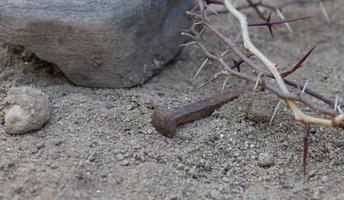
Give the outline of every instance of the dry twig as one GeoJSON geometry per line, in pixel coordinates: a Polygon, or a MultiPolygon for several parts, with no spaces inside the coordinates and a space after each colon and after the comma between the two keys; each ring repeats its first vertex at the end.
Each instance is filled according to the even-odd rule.
{"type": "MultiPolygon", "coordinates": [[[[293,1],[276,6],[272,6],[258,1],[247,0],[248,5],[243,5],[236,7],[233,5],[231,0],[198,0],[198,7],[187,13],[193,18],[194,22],[191,30],[182,34],[189,37],[201,48],[207,58],[196,73],[195,78],[203,68],[206,63],[211,62],[219,64],[222,68],[222,70],[213,75],[211,79],[202,85],[206,85],[216,80],[221,76],[227,76],[223,88],[227,82],[229,76],[235,76],[254,84],[256,89],[258,86],[269,91],[277,96],[281,99],[276,108],[274,115],[275,116],[282,100],[286,103],[291,110],[295,120],[303,123],[306,127],[304,143],[304,164],[306,165],[307,152],[308,146],[308,132],[310,124],[330,126],[344,129],[344,115],[341,109],[341,104],[338,99],[334,100],[327,98],[320,94],[308,88],[309,81],[301,85],[287,78],[291,74],[296,72],[303,64],[311,54],[315,47],[309,51],[288,71],[281,73],[279,65],[273,62],[252,43],[248,27],[250,26],[268,26],[271,32],[271,26],[278,24],[284,24],[304,19],[303,17],[287,19],[282,12],[283,8],[290,5],[300,3],[311,3],[309,0],[293,1]],[[209,15],[206,11],[208,4],[223,4],[227,12],[236,18],[240,25],[240,31],[244,45],[246,53],[237,46],[236,43],[222,33],[211,24],[209,19],[209,15]],[[223,58],[223,54],[219,56],[211,52],[202,36],[204,30],[208,30],[214,35],[221,40],[226,47],[226,53],[231,49],[241,60],[235,61],[233,66],[229,65],[223,58]],[[249,24],[246,16],[239,10],[248,8],[253,8],[259,17],[261,21],[249,24]],[[276,12],[281,19],[279,20],[272,20],[270,15],[265,19],[264,14],[258,7],[264,7],[276,12]],[[331,108],[320,106],[308,98],[310,96],[331,106],[331,108]],[[308,107],[314,111],[315,115],[311,116],[303,112],[300,105],[308,107]],[[254,56],[264,65],[263,69],[250,60],[250,56],[254,56]],[[249,70],[243,71],[239,68],[243,63],[247,64],[249,70]],[[288,85],[301,92],[292,93],[288,85]]],[[[329,17],[322,3],[323,0],[313,1],[321,4],[323,13],[329,23],[329,17]]],[[[291,30],[289,24],[287,24],[288,29],[291,30]]]]}
{"type": "MultiPolygon", "coordinates": [[[[219,64],[223,67],[223,70],[217,73],[210,81],[216,80],[219,76],[226,76],[233,75],[253,83],[258,83],[258,85],[270,91],[285,101],[292,111],[295,119],[305,124],[313,124],[330,126],[344,128],[343,119],[344,121],[344,115],[337,111],[330,109],[323,108],[308,100],[301,95],[291,93],[286,85],[288,84],[296,87],[298,84],[290,80],[286,81],[284,77],[296,71],[307,58],[313,49],[307,53],[305,57],[300,60],[296,66],[291,69],[291,71],[281,74],[279,70],[279,66],[273,62],[254,45],[251,40],[249,35],[247,18],[237,9],[233,6],[230,0],[224,0],[224,4],[229,13],[236,17],[240,24],[242,36],[245,48],[263,63],[268,70],[261,69],[246,56],[232,41],[218,30],[211,24],[205,11],[205,4],[203,0],[199,0],[199,4],[200,12],[188,12],[196,21],[189,33],[183,33],[183,34],[192,38],[199,46],[205,54],[208,60],[210,60],[219,64]],[[197,26],[205,27],[222,40],[227,47],[235,52],[251,69],[254,75],[233,70],[224,60],[221,56],[214,55],[207,48],[202,40],[201,33],[197,31],[197,26]],[[310,116],[304,113],[297,104],[298,101],[317,112],[332,117],[330,118],[325,118],[310,116]],[[260,78],[263,74],[268,77],[274,78],[277,84],[277,88],[271,84],[264,81],[260,78]]],[[[322,96],[312,91],[310,94],[316,98],[322,96]]],[[[291,22],[287,18],[286,22],[291,22]]],[[[304,92],[309,93],[307,89],[304,92]]],[[[323,98],[319,98],[320,100],[324,100],[323,98]]],[[[325,103],[329,103],[327,100],[325,103]]]]}

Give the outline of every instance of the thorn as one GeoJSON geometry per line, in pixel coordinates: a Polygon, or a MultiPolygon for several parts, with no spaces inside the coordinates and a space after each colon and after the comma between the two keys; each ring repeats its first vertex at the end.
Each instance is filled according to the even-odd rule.
{"type": "Polygon", "coordinates": [[[215,10],[209,6],[207,4],[206,7],[207,8],[217,16],[219,16],[219,13],[215,10]]]}
{"type": "Polygon", "coordinates": [[[240,72],[241,71],[239,62],[232,58],[233,66],[230,68],[237,68],[237,71],[240,72]]]}
{"type": "Polygon", "coordinates": [[[337,107],[338,109],[339,96],[336,96],[335,105],[334,106],[334,110],[337,111],[338,110],[337,107]]]}
{"type": "MultiPolygon", "coordinates": [[[[242,71],[240,69],[241,64],[245,63],[244,62],[241,58],[239,61],[237,61],[234,59],[232,59],[233,63],[233,67],[232,65],[231,69],[237,68],[238,72],[242,71]]],[[[249,58],[254,55],[252,53],[248,53],[250,54],[244,55],[248,58],[249,58]]]]}
{"type": "Polygon", "coordinates": [[[204,23],[201,21],[197,22],[195,22],[194,25],[200,25],[204,23]]]}
{"type": "Polygon", "coordinates": [[[189,42],[184,44],[179,45],[179,47],[184,47],[190,45],[198,43],[195,41],[191,41],[193,42],[189,42]]]}
{"type": "Polygon", "coordinates": [[[212,82],[218,79],[219,78],[221,77],[219,76],[226,74],[223,72],[219,72],[215,74],[214,74],[212,78],[209,80],[203,83],[200,87],[201,88],[205,87],[206,86],[212,82]]]}
{"type": "Polygon", "coordinates": [[[310,80],[306,80],[306,81],[302,90],[302,94],[305,93],[306,90],[310,80]]]}
{"type": "Polygon", "coordinates": [[[222,0],[206,0],[204,1],[208,4],[216,4],[223,5],[224,3],[224,1],[222,0]]]}
{"type": "Polygon", "coordinates": [[[237,65],[238,61],[237,61],[233,58],[232,57],[233,66],[237,65]]]}
{"type": "Polygon", "coordinates": [[[233,20],[230,15],[227,15],[227,18],[229,22],[231,27],[235,27],[235,24],[233,20]]]}
{"type": "Polygon", "coordinates": [[[221,55],[220,57],[222,58],[224,56],[229,52],[229,49],[226,49],[221,55]]]}
{"type": "Polygon", "coordinates": [[[276,20],[271,19],[272,15],[272,12],[271,12],[268,17],[267,19],[263,20],[255,21],[257,22],[248,23],[248,26],[266,26],[268,27],[270,32],[273,38],[272,26],[274,25],[283,24],[290,22],[293,22],[306,19],[310,17],[302,17],[286,19],[274,19],[276,20]]]}
{"type": "Polygon", "coordinates": [[[195,38],[195,36],[189,33],[185,32],[181,32],[181,36],[185,36],[191,38],[195,38]]]}
{"type": "Polygon", "coordinates": [[[206,27],[203,27],[199,33],[199,35],[202,35],[203,33],[206,29],[206,27]]]}
{"type": "Polygon", "coordinates": [[[199,68],[195,75],[194,74],[193,80],[197,79],[196,78],[207,63],[209,60],[209,58],[206,58],[206,59],[199,68]]]}
{"type": "Polygon", "coordinates": [[[259,85],[261,79],[262,73],[260,73],[257,78],[254,88],[254,91],[256,91],[256,90],[259,85]]]}
{"type": "Polygon", "coordinates": [[[236,38],[235,37],[234,43],[236,43],[240,38],[242,31],[241,33],[241,28],[240,31],[236,38]]]}
{"type": "MultiPolygon", "coordinates": [[[[282,11],[280,10],[282,9],[276,8],[276,12],[279,17],[283,20],[287,20],[286,19],[282,11]]],[[[289,31],[291,33],[293,33],[293,31],[289,23],[290,22],[286,22],[284,23],[286,27],[289,31]]]]}
{"type": "Polygon", "coordinates": [[[255,5],[252,1],[253,0],[248,0],[246,1],[250,4],[248,5],[251,6],[256,12],[261,19],[265,19],[264,15],[259,9],[256,3],[255,5]]]}
{"type": "Polygon", "coordinates": [[[320,0],[319,3],[320,7],[325,19],[328,24],[331,24],[331,20],[325,7],[323,3],[323,0],[320,0]]]}
{"type": "Polygon", "coordinates": [[[275,117],[276,116],[282,102],[282,100],[279,100],[278,104],[277,104],[272,116],[270,121],[270,125],[271,125],[275,117]]]}
{"type": "Polygon", "coordinates": [[[307,52],[296,64],[296,66],[295,64],[293,68],[292,66],[292,69],[283,73],[281,73],[282,78],[284,78],[288,76],[296,71],[301,67],[302,67],[303,64],[311,54],[314,50],[317,47],[315,46],[307,52]]]}
{"type": "Polygon", "coordinates": [[[230,76],[226,76],[226,77],[223,84],[221,89],[221,93],[223,93],[227,84],[229,77],[230,76]]]}
{"type": "Polygon", "coordinates": [[[194,6],[190,11],[186,11],[186,15],[188,12],[194,12],[198,7],[199,9],[199,5],[198,4],[194,6]]]}
{"type": "Polygon", "coordinates": [[[271,20],[272,13],[271,11],[267,19],[267,26],[272,37],[274,40],[274,33],[273,35],[271,20]]]}
{"type": "Polygon", "coordinates": [[[248,26],[266,26],[270,24],[271,25],[286,24],[284,23],[294,22],[307,19],[311,17],[299,17],[297,18],[291,18],[283,20],[281,19],[271,19],[269,23],[267,20],[260,20],[253,22],[248,23],[248,26]]]}

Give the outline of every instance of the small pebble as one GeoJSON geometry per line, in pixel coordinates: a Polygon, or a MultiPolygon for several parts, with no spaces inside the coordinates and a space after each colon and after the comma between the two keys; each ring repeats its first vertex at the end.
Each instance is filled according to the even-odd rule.
{"type": "Polygon", "coordinates": [[[182,163],[178,163],[177,167],[175,168],[178,170],[183,170],[184,169],[184,165],[182,163]]]}
{"type": "Polygon", "coordinates": [[[218,135],[212,134],[210,136],[209,134],[207,138],[209,142],[213,143],[219,140],[220,139],[218,135]]]}
{"type": "Polygon", "coordinates": [[[215,189],[211,191],[209,196],[213,199],[220,199],[221,197],[221,193],[217,190],[215,189]]]}
{"type": "Polygon", "coordinates": [[[150,135],[154,133],[154,128],[150,128],[149,130],[148,128],[147,134],[150,135]]]}
{"type": "Polygon", "coordinates": [[[334,141],[333,143],[336,148],[340,148],[344,147],[344,140],[340,141],[334,141]]]}
{"type": "Polygon", "coordinates": [[[312,197],[312,200],[317,200],[321,198],[321,192],[319,190],[315,190],[312,197]]]}
{"type": "Polygon", "coordinates": [[[85,167],[87,164],[87,160],[83,159],[82,158],[79,162],[79,166],[81,167],[85,167]]]}
{"type": "Polygon", "coordinates": [[[137,161],[144,162],[145,162],[145,157],[144,152],[138,152],[140,153],[136,153],[135,152],[134,157],[137,161]]]}
{"type": "Polygon", "coordinates": [[[211,165],[209,161],[206,161],[203,167],[205,171],[210,171],[211,169],[211,165]]]}
{"type": "Polygon", "coordinates": [[[189,169],[188,174],[192,176],[192,178],[196,179],[199,178],[199,169],[198,171],[197,166],[192,166],[190,170],[189,169]]]}
{"type": "Polygon", "coordinates": [[[226,172],[230,170],[230,163],[225,163],[223,167],[223,170],[226,172]]]}
{"type": "Polygon", "coordinates": [[[275,159],[273,155],[274,154],[268,153],[261,153],[258,158],[258,166],[263,167],[270,167],[274,165],[275,163],[275,159]]]}
{"type": "Polygon", "coordinates": [[[54,140],[53,143],[55,146],[59,146],[65,141],[61,140],[57,139],[59,140],[54,140]]]}
{"type": "Polygon", "coordinates": [[[175,194],[170,194],[172,195],[168,195],[165,199],[166,200],[178,200],[178,196],[175,194]]]}
{"type": "Polygon", "coordinates": [[[129,166],[130,164],[131,163],[127,160],[124,160],[121,164],[121,166],[129,166]]]}
{"type": "Polygon", "coordinates": [[[30,151],[31,154],[35,154],[39,152],[37,151],[39,150],[36,146],[32,146],[29,151],[30,151]]]}
{"type": "Polygon", "coordinates": [[[36,144],[37,149],[43,149],[41,148],[45,147],[45,143],[41,142],[43,143],[40,143],[36,144]]]}
{"type": "Polygon", "coordinates": [[[310,132],[310,133],[315,134],[317,131],[317,129],[313,127],[311,127],[310,132]]]}
{"type": "Polygon", "coordinates": [[[93,153],[89,155],[88,160],[88,161],[93,162],[96,160],[97,156],[97,154],[93,153]]]}
{"type": "Polygon", "coordinates": [[[230,178],[226,177],[223,177],[222,180],[223,182],[228,183],[230,182],[230,178]]]}
{"type": "Polygon", "coordinates": [[[312,170],[308,172],[308,177],[311,178],[309,177],[314,177],[316,175],[316,171],[314,170],[312,170]]]}
{"type": "Polygon", "coordinates": [[[106,103],[105,105],[106,109],[110,109],[114,108],[114,105],[111,103],[106,103]]]}
{"type": "Polygon", "coordinates": [[[120,161],[124,160],[124,154],[120,153],[118,153],[116,154],[116,158],[119,162],[120,161]]]}
{"type": "Polygon", "coordinates": [[[328,183],[330,179],[328,176],[323,176],[322,179],[323,184],[324,183],[328,183]]]}

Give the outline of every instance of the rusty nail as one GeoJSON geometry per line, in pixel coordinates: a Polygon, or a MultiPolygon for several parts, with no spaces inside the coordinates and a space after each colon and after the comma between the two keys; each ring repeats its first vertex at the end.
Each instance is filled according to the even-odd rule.
{"type": "Polygon", "coordinates": [[[221,94],[217,95],[211,97],[182,107],[172,111],[167,108],[163,106],[159,106],[154,109],[152,117],[152,123],[155,128],[163,135],[169,138],[173,138],[176,134],[176,130],[179,125],[181,125],[192,122],[210,115],[217,109],[223,105],[236,98],[242,94],[246,91],[253,88],[249,84],[242,87],[236,89],[232,91],[228,91],[221,94]]]}

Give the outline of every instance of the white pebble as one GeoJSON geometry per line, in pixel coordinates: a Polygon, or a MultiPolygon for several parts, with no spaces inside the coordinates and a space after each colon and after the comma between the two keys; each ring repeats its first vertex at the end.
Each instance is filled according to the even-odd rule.
{"type": "Polygon", "coordinates": [[[50,118],[50,103],[49,99],[47,95],[41,91],[37,89],[29,87],[17,87],[13,88],[9,91],[5,101],[5,129],[6,133],[11,134],[22,134],[34,130],[41,128],[50,118]]]}

